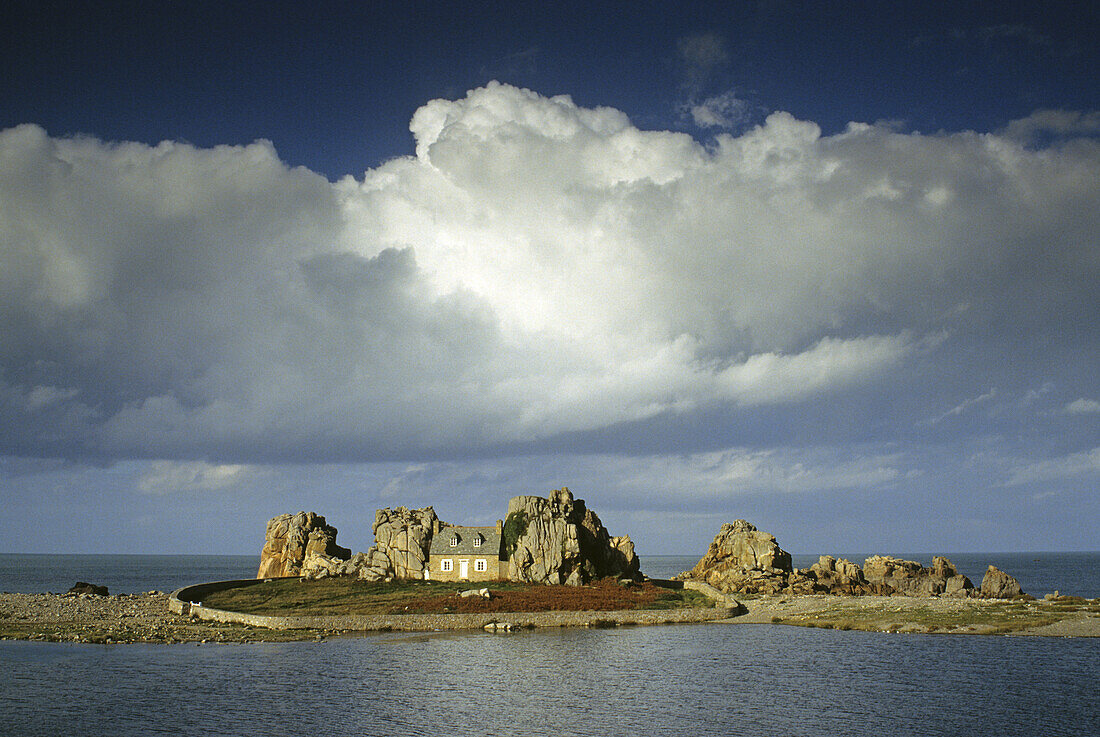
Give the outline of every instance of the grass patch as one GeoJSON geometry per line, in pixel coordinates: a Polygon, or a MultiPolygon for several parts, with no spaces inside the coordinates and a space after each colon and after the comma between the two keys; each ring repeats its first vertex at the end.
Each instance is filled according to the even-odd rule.
{"type": "Polygon", "coordinates": [[[622,586],[613,580],[598,581],[582,587],[550,586],[503,581],[482,583],[417,581],[369,582],[351,578],[334,578],[315,581],[283,579],[212,593],[203,602],[204,606],[245,613],[277,616],[418,614],[563,611],[600,611],[640,609],[671,609],[689,607],[714,607],[714,601],[699,592],[663,588],[647,583],[622,586]],[[484,585],[490,589],[491,598],[459,597],[459,592],[484,585]]]}
{"type": "Polygon", "coordinates": [[[870,607],[860,606],[858,602],[839,604],[834,602],[828,609],[773,617],[771,621],[785,624],[817,628],[895,632],[902,631],[917,631],[944,633],[975,630],[991,634],[1000,634],[1049,625],[1083,611],[1090,611],[1091,602],[1062,607],[1038,606],[1021,603],[977,603],[956,608],[923,604],[885,604],[870,607]]]}

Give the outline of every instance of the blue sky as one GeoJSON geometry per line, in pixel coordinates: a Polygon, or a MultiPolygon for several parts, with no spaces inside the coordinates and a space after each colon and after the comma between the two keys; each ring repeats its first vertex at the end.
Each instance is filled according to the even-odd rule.
{"type": "Polygon", "coordinates": [[[1097,10],[1087,3],[762,3],[470,4],[7,4],[0,14],[10,42],[0,94],[0,487],[2,552],[256,552],[267,517],[311,508],[339,527],[341,544],[366,550],[376,507],[433,505],[446,521],[473,524],[499,518],[510,496],[568,486],[644,554],[701,553],[722,522],[744,516],[797,552],[1097,550],[1100,470],[1100,206],[1097,10]]]}

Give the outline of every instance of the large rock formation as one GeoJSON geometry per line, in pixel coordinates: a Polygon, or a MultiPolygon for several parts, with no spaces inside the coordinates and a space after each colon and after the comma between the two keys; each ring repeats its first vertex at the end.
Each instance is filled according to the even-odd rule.
{"type": "Polygon", "coordinates": [[[981,595],[986,598],[1012,598],[1024,595],[1017,579],[1005,573],[991,564],[985,574],[980,589],[981,595]]]}
{"type": "Polygon", "coordinates": [[[746,520],[741,519],[724,524],[705,555],[686,577],[701,580],[723,592],[758,593],[777,593],[786,587],[788,577],[792,569],[790,554],[780,548],[773,535],[760,531],[746,520]]]}
{"type": "Polygon", "coordinates": [[[433,535],[446,525],[438,519],[432,507],[411,510],[403,507],[392,510],[388,508],[377,510],[373,530],[376,544],[365,554],[365,560],[358,570],[358,577],[367,580],[381,580],[397,578],[423,578],[423,572],[427,565],[433,535]]]}
{"type": "Polygon", "coordinates": [[[629,536],[611,537],[595,513],[587,509],[583,500],[575,499],[567,488],[551,491],[547,499],[534,496],[517,496],[510,500],[504,527],[505,548],[509,556],[509,576],[511,580],[551,584],[579,585],[591,580],[608,576],[633,578],[639,575],[639,563],[629,536]]]}
{"type": "Polygon", "coordinates": [[[317,565],[317,561],[329,559],[346,561],[350,556],[350,550],[336,545],[337,528],[327,524],[324,517],[311,512],[302,511],[294,515],[283,514],[273,518],[267,523],[265,541],[262,551],[257,578],[300,575],[308,557],[312,565],[317,565]]]}
{"type": "Polygon", "coordinates": [[[375,535],[375,544],[365,553],[359,552],[345,559],[311,553],[307,555],[301,567],[301,575],[307,578],[316,579],[337,576],[352,576],[371,581],[402,579],[421,579],[427,564],[432,537],[445,524],[439,520],[432,507],[411,510],[404,507],[393,509],[386,508],[377,510],[372,529],[375,535]]]}

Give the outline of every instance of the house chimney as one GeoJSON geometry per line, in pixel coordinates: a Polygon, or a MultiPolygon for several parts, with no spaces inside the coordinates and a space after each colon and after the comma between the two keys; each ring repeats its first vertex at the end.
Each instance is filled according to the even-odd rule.
{"type": "Polygon", "coordinates": [[[496,531],[498,535],[502,535],[503,529],[503,521],[499,519],[496,522],[496,531]]]}

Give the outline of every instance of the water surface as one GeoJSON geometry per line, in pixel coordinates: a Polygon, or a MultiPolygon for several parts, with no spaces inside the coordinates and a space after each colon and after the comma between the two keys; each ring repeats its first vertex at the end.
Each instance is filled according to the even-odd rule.
{"type": "Polygon", "coordinates": [[[883,634],[758,625],[709,624],[593,630],[537,630],[510,635],[466,634],[390,634],[316,642],[248,645],[102,646],[0,641],[0,734],[377,735],[740,735],[1079,735],[1100,733],[1100,706],[1094,694],[1100,670],[1100,640],[883,634]]]}

